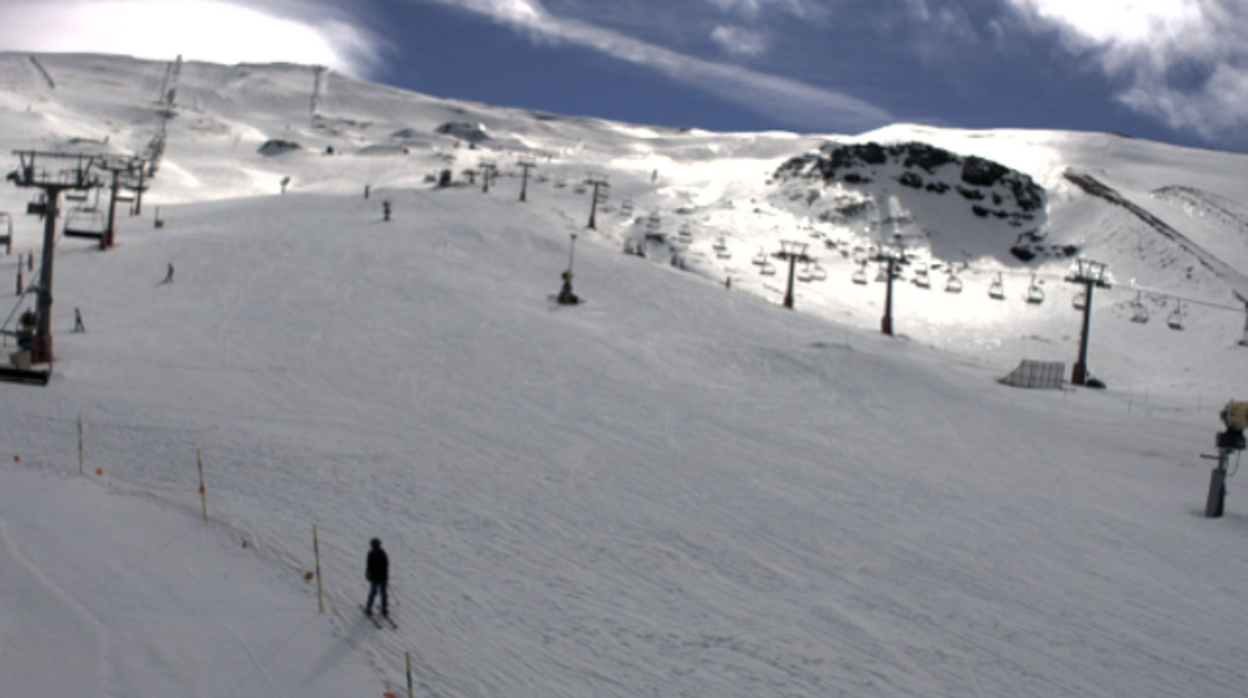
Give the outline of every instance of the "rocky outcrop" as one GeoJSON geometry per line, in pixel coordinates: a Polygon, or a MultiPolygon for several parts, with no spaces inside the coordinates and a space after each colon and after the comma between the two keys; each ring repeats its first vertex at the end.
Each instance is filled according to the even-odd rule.
{"type": "Polygon", "coordinates": [[[792,158],[777,170],[775,177],[779,181],[816,178],[826,183],[839,182],[851,188],[867,186],[890,180],[902,187],[941,196],[953,190],[970,203],[970,212],[981,218],[996,218],[1007,222],[1012,227],[1026,227],[1047,204],[1046,191],[1027,175],[990,160],[973,156],[963,157],[932,145],[918,142],[889,145],[870,143],[825,146],[821,151],[792,158]]]}

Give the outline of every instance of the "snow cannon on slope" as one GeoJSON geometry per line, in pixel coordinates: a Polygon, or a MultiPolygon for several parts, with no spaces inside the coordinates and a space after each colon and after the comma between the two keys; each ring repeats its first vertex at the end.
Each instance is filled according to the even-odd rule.
{"type": "Polygon", "coordinates": [[[1217,455],[1202,455],[1202,459],[1217,460],[1217,466],[1212,470],[1205,514],[1206,518],[1220,518],[1223,514],[1226,491],[1226,479],[1238,471],[1238,455],[1236,459],[1236,467],[1234,471],[1229,470],[1230,454],[1242,452],[1247,446],[1244,432],[1248,427],[1248,402],[1230,401],[1219,414],[1226,430],[1216,435],[1217,455]]]}

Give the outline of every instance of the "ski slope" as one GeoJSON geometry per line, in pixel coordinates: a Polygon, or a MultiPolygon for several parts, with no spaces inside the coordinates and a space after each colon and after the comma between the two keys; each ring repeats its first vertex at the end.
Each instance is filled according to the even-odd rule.
{"type": "MultiPolygon", "coordinates": [[[[187,64],[165,162],[144,207],[160,205],[167,227],[125,218],[113,251],[66,239],[57,248],[56,371],[49,389],[0,389],[0,675],[21,694],[335,696],[404,692],[404,654],[411,651],[417,696],[1239,696],[1244,688],[1248,606],[1240,589],[1248,518],[1233,479],[1224,520],[1201,518],[1217,407],[1236,397],[1238,317],[1216,350],[1185,344],[1108,333],[1093,351],[1157,375],[1138,390],[1021,392],[994,383],[1021,355],[1001,356],[1016,337],[1074,319],[1015,303],[1012,328],[977,340],[968,328],[1004,326],[1005,320],[926,317],[943,343],[880,337],[867,299],[844,276],[822,302],[813,285],[802,288],[798,313],[778,309],[776,291],[744,274],[728,291],[713,278],[620,253],[631,222],[608,210],[599,234],[584,229],[589,199],[570,184],[587,170],[611,174],[613,207],[630,195],[640,215],[733,200],[740,227],[727,231],[742,267],[774,223],[765,185],[776,164],[822,141],[788,134],[680,133],[447,102],[332,77],[318,108],[337,119],[334,135],[308,119],[308,67],[227,67],[187,64]],[[487,196],[476,185],[436,189],[422,180],[454,155],[456,173],[482,156],[504,160],[522,148],[553,153],[521,205],[518,178],[503,176],[487,196]],[[390,553],[398,630],[378,631],[359,617],[366,540],[377,534],[390,553]],[[455,148],[432,131],[451,117],[481,123],[511,150],[455,148]],[[576,233],[575,290],[587,303],[574,309],[552,305],[576,233]],[[318,526],[327,614],[316,613],[311,525],[318,526]],[[408,155],[355,152],[387,140],[406,123],[408,155]],[[195,450],[205,455],[210,523],[201,522],[195,450]],[[267,159],[255,150],[278,136],[304,143],[303,150],[267,159]],[[77,415],[85,425],[87,478],[77,477],[77,415]],[[89,332],[71,335],[72,307],[82,307],[89,332]],[[382,223],[380,201],[392,201],[393,221],[382,223]],[[1189,351],[1206,364],[1168,363],[1189,351]],[[168,262],[178,267],[174,284],[161,284],[168,262]]],[[[5,56],[4,146],[53,148],[85,136],[131,150],[151,136],[144,80],[156,91],[164,66],[110,57],[41,56],[58,89],[20,78],[21,56],[5,56]]],[[[1051,226],[1087,215],[1125,227],[1119,212],[1051,187],[1051,226]]],[[[1131,176],[1099,173],[1144,206],[1172,206],[1137,196],[1155,184],[1131,167],[1131,176]]],[[[1220,281],[1197,274],[1184,293],[1218,295],[1220,281]]],[[[1031,136],[993,133],[982,140],[1027,149],[1031,136]]],[[[26,195],[0,188],[0,206],[16,211],[26,195]]],[[[19,218],[21,241],[36,240],[36,221],[19,218]]],[[[1203,172],[1235,159],[1206,152],[1203,172]]],[[[1217,189],[1197,171],[1188,186],[1217,189]]]]}

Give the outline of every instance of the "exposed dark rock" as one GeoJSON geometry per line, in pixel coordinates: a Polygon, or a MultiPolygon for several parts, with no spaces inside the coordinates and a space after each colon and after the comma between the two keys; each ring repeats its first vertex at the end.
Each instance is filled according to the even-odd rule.
{"type": "Polygon", "coordinates": [[[912,172],[906,172],[896,179],[901,185],[912,188],[919,189],[923,188],[924,184],[923,179],[918,175],[912,172]]]}
{"type": "Polygon", "coordinates": [[[271,139],[264,142],[257,151],[261,154],[268,156],[279,155],[291,151],[303,148],[299,143],[280,139],[271,139]]]}
{"type": "Polygon", "coordinates": [[[955,185],[956,191],[965,198],[972,201],[982,201],[985,197],[984,193],[978,189],[967,188],[960,185],[955,185]]]}
{"type": "Polygon", "coordinates": [[[1016,245],[1010,248],[1011,254],[1022,262],[1031,262],[1037,255],[1028,247],[1016,245]]]}
{"type": "Polygon", "coordinates": [[[931,174],[938,168],[946,164],[957,162],[958,156],[939,148],[923,143],[910,143],[902,146],[907,157],[904,164],[906,168],[919,167],[931,174]]]}
{"type": "Polygon", "coordinates": [[[968,156],[963,164],[962,180],[968,184],[985,187],[990,187],[994,185],[1010,171],[998,163],[973,156],[968,156]]]}
{"type": "Polygon", "coordinates": [[[925,190],[931,192],[938,194],[942,194],[949,190],[950,186],[942,182],[934,182],[926,184],[925,190]]]}

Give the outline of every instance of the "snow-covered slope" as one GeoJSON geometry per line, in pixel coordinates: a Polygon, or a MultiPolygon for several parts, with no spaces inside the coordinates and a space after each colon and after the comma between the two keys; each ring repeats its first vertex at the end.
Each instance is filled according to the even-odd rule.
{"type": "MultiPolygon", "coordinates": [[[[412,653],[418,696],[1109,696],[1240,695],[1248,604],[1240,592],[1246,519],[1233,482],[1225,520],[1200,518],[1208,474],[1197,454],[1210,448],[1218,405],[1237,395],[1238,315],[1215,348],[1198,345],[1196,327],[1180,333],[1099,313],[1092,368],[1125,384],[1195,386],[1182,391],[1023,393],[992,381],[1020,357],[1071,359],[1076,316],[1051,282],[1050,304],[986,298],[988,270],[1018,268],[1018,259],[976,260],[961,296],[909,287],[899,294],[899,327],[957,353],[857,330],[875,324],[883,287],[851,284],[852,261],[827,256],[828,281],[802,285],[796,314],[776,308],[776,283],[753,274],[752,253],[809,230],[770,178],[781,164],[825,142],[787,134],[687,133],[459,104],[331,77],[313,121],[309,67],[186,65],[165,159],[148,199],[169,223],[124,219],[114,251],[67,239],[58,247],[56,329],[68,329],[81,306],[90,332],[57,334],[57,371],[49,389],[0,389],[0,448],[23,459],[1,464],[0,673],[15,686],[37,689],[51,669],[20,650],[34,633],[44,654],[92,655],[92,663],[57,686],[102,694],[202,685],[204,695],[374,695],[403,686],[404,652],[412,653]],[[378,632],[358,619],[365,541],[376,534],[391,552],[399,631],[378,632]],[[621,253],[623,242],[653,210],[669,238],[688,222],[693,243],[678,253],[695,275],[621,253]],[[505,169],[488,196],[476,185],[437,189],[423,180],[449,166],[458,174],[484,156],[505,169]],[[585,231],[590,199],[573,185],[588,173],[610,175],[611,193],[596,233],[585,231]],[[328,613],[321,618],[304,571],[312,568],[311,525],[317,524],[328,613]],[[552,306],[574,231],[577,309],[552,306]],[[435,130],[444,123],[483,124],[476,151],[435,130]],[[179,632],[179,600],[212,591],[194,610],[204,633],[179,632]],[[511,167],[520,153],[539,158],[525,205],[511,167]],[[195,451],[204,452],[212,523],[201,525],[195,451]],[[97,487],[76,480],[76,415],[86,422],[86,467],[97,487]],[[257,152],[272,138],[304,146],[274,157],[257,152]],[[111,532],[162,552],[149,558],[108,538],[111,532]],[[721,260],[710,247],[722,235],[733,257],[721,260]],[[393,221],[381,222],[380,200],[392,201],[393,221]],[[160,284],[168,262],[178,266],[174,284],[160,284]],[[732,292],[709,281],[734,272],[732,292]],[[132,585],[153,600],[137,611],[132,585]],[[100,650],[148,637],[138,649],[100,650]]],[[[1085,248],[1160,274],[1158,260],[1184,254],[1137,226],[1138,218],[1063,183],[1066,169],[1089,173],[1206,246],[1218,237],[1190,204],[1151,192],[1172,185],[1205,192],[1226,212],[1248,199],[1209,173],[1234,169],[1236,157],[1084,135],[949,132],[898,126],[897,141],[921,140],[1023,171],[1047,189],[1050,236],[1083,230],[1085,248]],[[1083,148],[1112,142],[1126,148],[1101,164],[1083,148]]],[[[139,150],[151,137],[163,65],[107,57],[41,56],[57,87],[52,91],[23,56],[3,56],[2,146],[139,150]]],[[[1202,269],[1159,278],[1190,294],[1226,294],[1226,282],[1202,269]]],[[[37,221],[18,217],[19,251],[35,243],[37,221]]],[[[0,207],[18,210],[29,192],[0,188],[0,207]]]]}
{"type": "MultiPolygon", "coordinates": [[[[878,327],[884,295],[882,285],[855,286],[850,280],[859,265],[851,252],[897,233],[929,271],[930,288],[917,288],[910,272],[896,298],[896,329],[914,341],[1009,366],[1023,357],[1073,362],[1081,317],[1071,306],[1081,288],[1064,282],[1072,253],[1107,263],[1118,285],[1094,298],[1093,371],[1114,387],[1202,393],[1222,384],[1222,375],[1212,370],[1242,337],[1245,277],[1202,263],[1202,257],[1220,260],[1231,270],[1248,270],[1248,246],[1233,208],[1248,200],[1244,156],[1174,147],[1112,135],[1030,131],[975,132],[901,125],[858,136],[813,137],[782,133],[726,134],[636,126],[443,100],[328,75],[312,109],[315,72],[307,66],[224,66],[188,63],[182,71],[161,179],[150,200],[162,204],[274,194],[289,176],[292,191],[347,194],[373,187],[420,187],[446,169],[460,180],[484,160],[496,161],[509,181],[521,156],[538,162],[533,204],[586,221],[590,202],[578,183],[588,174],[609,176],[612,189],[589,242],[629,248],[652,213],[671,242],[648,255],[771,299],[782,297],[785,273],[763,277],[751,262],[760,249],[773,255],[785,238],[808,241],[828,279],[799,284],[798,310],[865,328],[878,327]],[[969,161],[998,163],[1040,186],[1043,206],[1022,211],[1008,186],[954,194],[965,178],[926,174],[916,167],[884,174],[870,187],[773,177],[785,162],[812,152],[879,142],[887,146],[912,142],[969,161]],[[1128,209],[1090,195],[1067,177],[1071,175],[1092,177],[1184,236],[1187,246],[1168,238],[1128,209]],[[849,193],[869,216],[888,220],[888,230],[826,213],[849,193]],[[1032,276],[1047,298],[1040,308],[1025,303],[1032,276]],[[964,288],[960,295],[943,293],[951,264],[964,288]],[[989,300],[987,291],[1001,273],[1006,300],[989,300]],[[1151,311],[1149,325],[1132,324],[1137,302],[1151,311]],[[295,151],[263,151],[271,139],[301,146],[295,151]],[[1171,331],[1163,320],[1182,313],[1184,331],[1171,331]],[[920,189],[905,185],[903,175],[928,179],[920,189]],[[1015,202],[1003,208],[992,200],[1004,194],[1015,202]],[[1147,369],[1158,362],[1173,369],[1164,373],[1147,369]]],[[[142,153],[157,128],[164,64],[108,57],[46,55],[40,62],[56,80],[53,90],[25,55],[0,55],[9,88],[0,92],[0,107],[7,110],[3,147],[84,148],[107,138],[106,149],[142,153]]],[[[21,193],[9,189],[0,205],[19,210],[21,193]]]]}

